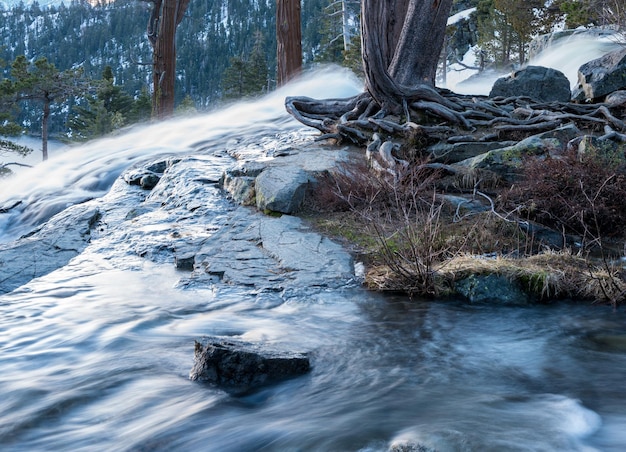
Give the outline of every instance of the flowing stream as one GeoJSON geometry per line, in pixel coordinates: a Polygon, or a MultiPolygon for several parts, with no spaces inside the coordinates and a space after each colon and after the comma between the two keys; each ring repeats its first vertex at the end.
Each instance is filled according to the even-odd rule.
{"type": "MultiPolygon", "coordinates": [[[[162,157],[192,154],[210,164],[213,178],[234,162],[225,149],[234,149],[248,158],[265,158],[312,135],[284,113],[283,100],[288,93],[316,97],[346,97],[362,90],[358,82],[335,70],[319,72],[259,101],[237,104],[224,111],[128,131],[122,135],[72,149],[12,179],[0,182],[0,207],[22,203],[0,216],[0,242],[11,242],[72,204],[100,202],[111,229],[94,236],[87,248],[65,266],[0,297],[0,449],[15,451],[103,450],[302,451],[385,451],[393,444],[420,444],[441,451],[620,451],[626,449],[626,323],[623,312],[599,306],[572,304],[519,308],[466,305],[457,301],[435,302],[381,296],[353,286],[330,290],[303,290],[292,294],[264,293],[237,286],[180,286],[184,273],[175,269],[170,255],[141,257],[136,248],[145,242],[156,241],[172,227],[169,219],[156,216],[135,231],[114,229],[115,218],[129,209],[116,181],[124,169],[162,157]],[[233,336],[311,353],[312,373],[239,397],[188,379],[193,359],[194,340],[206,335],[233,336]]],[[[219,219],[233,206],[217,188],[205,201],[213,214],[188,227],[206,235],[224,226],[219,219]]]]}

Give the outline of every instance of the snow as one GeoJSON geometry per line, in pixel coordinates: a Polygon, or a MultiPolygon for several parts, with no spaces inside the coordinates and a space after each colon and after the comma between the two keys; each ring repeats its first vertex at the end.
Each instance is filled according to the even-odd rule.
{"type": "Polygon", "coordinates": [[[468,19],[468,18],[472,13],[476,11],[476,7],[474,7],[459,12],[449,17],[447,21],[447,25],[449,26],[454,24],[462,20],[468,19]]]}

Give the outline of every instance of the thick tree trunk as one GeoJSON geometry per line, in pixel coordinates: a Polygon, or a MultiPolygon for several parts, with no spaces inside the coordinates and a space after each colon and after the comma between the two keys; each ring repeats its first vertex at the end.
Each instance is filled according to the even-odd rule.
{"type": "Polygon", "coordinates": [[[431,88],[435,85],[436,70],[444,40],[448,15],[452,4],[452,0],[362,0],[362,36],[363,56],[367,90],[384,109],[391,112],[400,112],[405,101],[419,94],[414,91],[424,85],[431,88]]]}
{"type": "Polygon", "coordinates": [[[152,101],[153,117],[157,119],[164,119],[172,116],[174,111],[176,68],[176,47],[175,42],[176,28],[181,21],[187,8],[189,0],[149,0],[155,5],[148,24],[148,36],[153,48],[153,96],[152,101]]]}
{"type": "Polygon", "coordinates": [[[425,84],[434,87],[437,67],[445,37],[447,21],[453,1],[449,0],[410,0],[401,35],[390,68],[390,72],[396,83],[409,87],[413,87],[419,84],[425,84]]]}
{"type": "Polygon", "coordinates": [[[276,9],[277,59],[277,85],[282,86],[294,77],[300,74],[302,66],[301,23],[301,9],[300,0],[277,0],[276,9]]]}

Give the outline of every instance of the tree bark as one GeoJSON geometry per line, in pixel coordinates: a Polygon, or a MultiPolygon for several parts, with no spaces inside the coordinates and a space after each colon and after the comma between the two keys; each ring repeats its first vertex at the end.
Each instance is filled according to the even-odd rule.
{"type": "Polygon", "coordinates": [[[290,80],[301,73],[302,65],[301,24],[301,9],[300,0],[277,0],[276,9],[277,59],[277,85],[281,86],[285,84],[290,80]]]}
{"type": "Polygon", "coordinates": [[[160,120],[165,119],[173,115],[174,110],[176,70],[176,48],[175,41],[176,29],[183,17],[190,0],[150,0],[154,5],[148,25],[147,35],[153,48],[153,96],[152,101],[153,117],[160,120]]]}
{"type": "Polygon", "coordinates": [[[405,103],[418,95],[414,90],[423,85],[434,89],[436,70],[444,40],[448,15],[452,4],[452,0],[362,0],[362,33],[363,59],[366,78],[366,89],[383,109],[392,112],[400,112],[405,103]]]}

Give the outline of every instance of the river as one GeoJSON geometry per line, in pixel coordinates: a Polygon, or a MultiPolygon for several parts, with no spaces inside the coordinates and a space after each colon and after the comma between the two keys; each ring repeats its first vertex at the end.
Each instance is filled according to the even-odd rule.
{"type": "MultiPolygon", "coordinates": [[[[466,305],[460,301],[411,300],[372,293],[352,284],[336,289],[305,288],[289,293],[255,291],[249,287],[181,284],[186,274],[174,268],[171,254],[145,255],[136,250],[149,242],[158,242],[172,227],[170,216],[156,216],[136,230],[122,228],[119,218],[128,209],[117,179],[126,168],[166,156],[196,155],[212,164],[213,178],[234,162],[225,149],[234,149],[250,158],[263,158],[312,134],[285,114],[281,99],[290,94],[340,98],[361,91],[359,82],[335,70],[319,72],[264,99],[236,105],[219,112],[130,130],[119,136],[77,147],[0,184],[0,205],[23,204],[0,216],[0,242],[11,242],[72,204],[98,202],[108,226],[93,237],[87,248],[66,265],[0,297],[0,449],[15,451],[101,450],[122,451],[387,451],[392,444],[419,444],[441,451],[621,451],[626,449],[626,323],[623,310],[572,303],[522,308],[466,305]],[[188,378],[193,361],[194,340],[207,335],[233,337],[310,352],[312,372],[239,398],[188,378]]],[[[232,206],[217,188],[205,199],[212,213],[200,222],[176,225],[209,234],[225,226],[219,220],[232,206]]]]}

